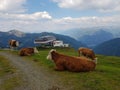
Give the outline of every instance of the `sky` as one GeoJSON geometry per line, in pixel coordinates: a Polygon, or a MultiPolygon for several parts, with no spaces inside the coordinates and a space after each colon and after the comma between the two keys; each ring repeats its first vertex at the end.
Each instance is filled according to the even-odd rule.
{"type": "Polygon", "coordinates": [[[27,32],[33,32],[35,33],[48,31],[46,32],[57,32],[67,30],[83,28],[100,27],[115,27],[120,28],[120,0],[0,0],[0,31],[4,31],[4,32],[15,29],[20,31],[27,32]]]}

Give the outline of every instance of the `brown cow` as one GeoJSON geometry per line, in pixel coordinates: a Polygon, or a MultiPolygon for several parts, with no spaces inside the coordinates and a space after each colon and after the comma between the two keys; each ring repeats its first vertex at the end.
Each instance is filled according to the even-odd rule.
{"type": "Polygon", "coordinates": [[[9,40],[10,49],[13,49],[19,46],[19,42],[16,40],[10,39],[12,40],[9,40]]]}
{"type": "Polygon", "coordinates": [[[84,56],[93,60],[97,59],[93,50],[88,48],[87,48],[82,47],[78,49],[78,52],[79,56],[84,56]]]}
{"type": "Polygon", "coordinates": [[[84,72],[91,71],[95,70],[96,64],[96,60],[91,60],[85,57],[77,57],[64,55],[57,52],[55,51],[57,50],[52,49],[49,53],[47,57],[47,59],[49,59],[53,61],[54,61],[54,62],[56,66],[55,70],[61,71],[66,70],[76,72],[84,72]]]}
{"type": "Polygon", "coordinates": [[[31,47],[27,48],[22,48],[19,53],[20,56],[30,56],[35,53],[39,53],[37,49],[36,50],[36,46],[35,48],[29,48],[31,47]]]}

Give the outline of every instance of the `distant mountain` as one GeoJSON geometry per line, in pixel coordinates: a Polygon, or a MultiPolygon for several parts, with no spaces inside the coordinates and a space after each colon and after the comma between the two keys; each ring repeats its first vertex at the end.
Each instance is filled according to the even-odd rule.
{"type": "Polygon", "coordinates": [[[113,39],[105,42],[95,47],[94,50],[97,54],[100,54],[114,56],[120,56],[120,38],[115,38],[117,39],[113,39]]]}
{"type": "Polygon", "coordinates": [[[18,37],[22,37],[26,34],[25,33],[17,30],[11,30],[7,32],[9,33],[8,34],[17,36],[18,37]]]}
{"type": "Polygon", "coordinates": [[[4,32],[0,32],[0,47],[8,47],[9,45],[8,46],[8,42],[10,39],[14,39],[17,40],[21,42],[20,47],[31,47],[35,46],[34,41],[36,38],[46,35],[50,35],[55,36],[57,40],[61,40],[65,43],[71,44],[70,45],[71,47],[76,48],[76,49],[80,47],[85,46],[85,45],[81,43],[81,42],[74,39],[68,36],[58,34],[45,32],[41,33],[24,33],[17,30],[11,30],[13,31],[4,32]]]}
{"type": "Polygon", "coordinates": [[[78,39],[86,35],[91,35],[100,30],[103,30],[112,34],[114,38],[116,38],[120,37],[120,26],[118,27],[108,26],[110,27],[98,27],[84,28],[80,28],[74,29],[63,31],[62,30],[61,34],[67,35],[76,39],[76,40],[80,40],[78,39]]]}
{"type": "Polygon", "coordinates": [[[100,30],[95,32],[91,35],[86,35],[78,39],[80,40],[80,41],[84,43],[90,47],[93,47],[97,45],[102,43],[111,39],[113,39],[113,35],[109,32],[102,30],[100,30]]]}
{"type": "Polygon", "coordinates": [[[98,30],[91,28],[81,28],[79,29],[74,29],[68,30],[61,32],[61,34],[69,36],[75,38],[77,40],[79,40],[80,37],[87,35],[91,35],[96,31],[98,30]]]}

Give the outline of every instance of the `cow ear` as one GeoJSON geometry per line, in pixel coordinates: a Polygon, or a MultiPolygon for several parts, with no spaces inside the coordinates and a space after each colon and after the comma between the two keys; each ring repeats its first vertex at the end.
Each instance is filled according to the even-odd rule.
{"type": "Polygon", "coordinates": [[[57,51],[55,49],[51,49],[50,52],[56,51],[55,52],[57,51]]]}

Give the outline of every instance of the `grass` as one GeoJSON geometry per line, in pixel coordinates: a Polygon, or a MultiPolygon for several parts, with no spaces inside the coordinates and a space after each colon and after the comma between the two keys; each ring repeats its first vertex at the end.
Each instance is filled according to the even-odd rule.
{"type": "MultiPolygon", "coordinates": [[[[54,63],[48,60],[46,60],[46,57],[50,49],[45,49],[47,50],[41,50],[40,49],[39,54],[36,54],[31,57],[32,59],[36,60],[38,65],[40,66],[44,66],[50,73],[55,74],[59,76],[60,76],[61,80],[65,86],[71,87],[71,90],[119,90],[120,86],[120,57],[110,56],[97,55],[98,59],[98,63],[95,71],[87,72],[80,72],[80,73],[64,71],[60,72],[58,71],[54,71],[54,65],[55,67],[54,63]]],[[[75,49],[61,48],[63,49],[58,48],[57,51],[64,54],[72,56],[78,56],[77,51],[73,50],[75,49]]]]}
{"type": "MultiPolygon", "coordinates": [[[[97,55],[98,59],[98,63],[95,71],[87,72],[78,72],[80,73],[65,71],[60,71],[62,72],[56,71],[54,69],[54,63],[49,60],[46,59],[46,57],[50,49],[41,49],[39,52],[39,54],[36,54],[32,56],[26,57],[31,59],[28,60],[33,60],[39,66],[43,66],[49,73],[54,74],[60,77],[61,82],[65,85],[71,89],[69,90],[119,90],[120,86],[120,57],[110,56],[97,55]]],[[[64,54],[71,56],[78,56],[78,52],[71,48],[56,48],[57,51],[64,54]]],[[[12,52],[15,54],[17,54],[17,52],[12,52]]]]}
{"type": "Polygon", "coordinates": [[[21,84],[21,78],[18,76],[13,74],[17,73],[16,72],[16,68],[15,68],[11,65],[10,65],[9,61],[5,58],[1,56],[0,57],[0,90],[13,90],[13,89],[21,84]]]}
{"type": "Polygon", "coordinates": [[[7,74],[11,74],[15,72],[17,70],[11,66],[7,59],[1,56],[0,57],[0,77],[1,77],[7,74]]]}
{"type": "Polygon", "coordinates": [[[16,87],[20,85],[22,84],[20,83],[22,83],[20,79],[22,77],[15,76],[10,78],[9,78],[5,80],[4,81],[1,85],[0,87],[1,89],[0,90],[12,90],[16,87]]]}

